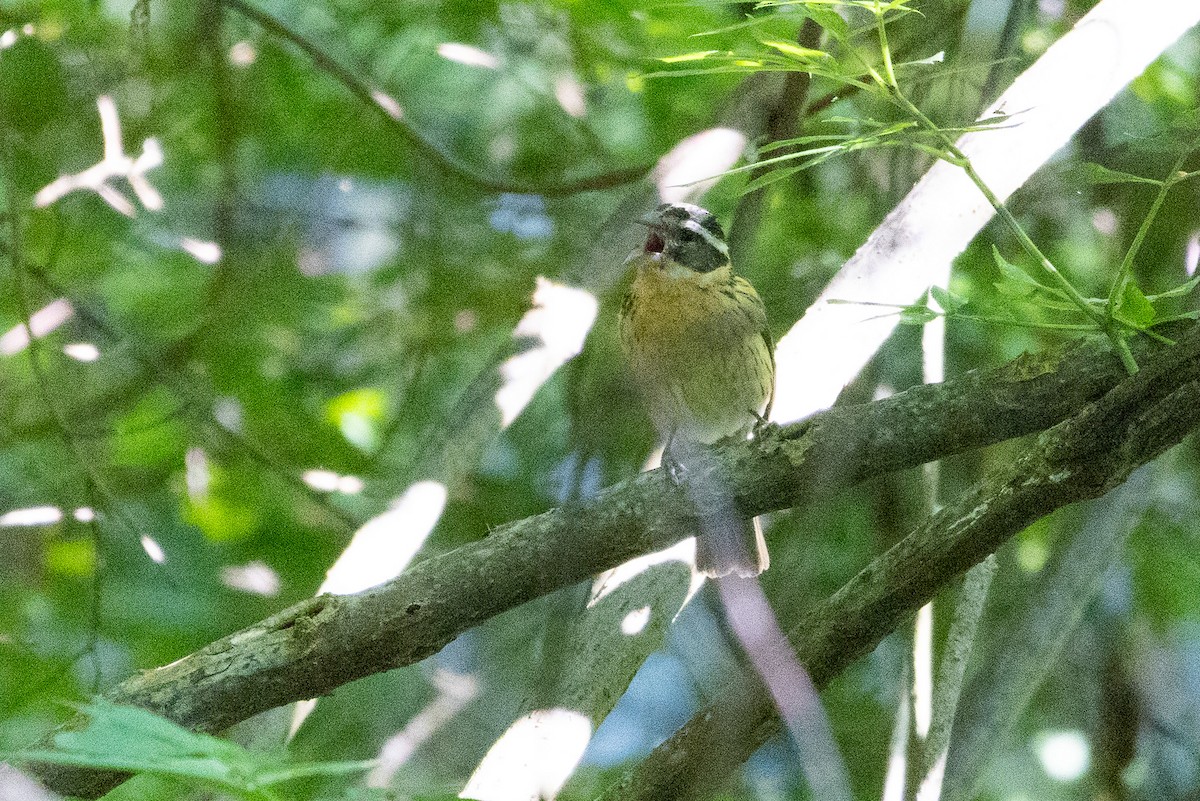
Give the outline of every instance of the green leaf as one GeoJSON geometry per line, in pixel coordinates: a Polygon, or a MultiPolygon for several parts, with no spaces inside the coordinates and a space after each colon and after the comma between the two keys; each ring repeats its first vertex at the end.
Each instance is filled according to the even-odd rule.
{"type": "MultiPolygon", "coordinates": [[[[1077,312],[1081,311],[1079,305],[1071,301],[1059,300],[1043,293],[1036,293],[1026,300],[1040,308],[1058,311],[1077,312]]],[[[1052,291],[1047,288],[1047,292],[1052,291]]]]}
{"type": "Polygon", "coordinates": [[[1163,181],[1143,177],[1111,169],[1095,163],[1084,163],[1081,168],[1082,176],[1088,181],[1093,184],[1134,183],[1142,183],[1161,186],[1163,181]]]}
{"type": "Polygon", "coordinates": [[[367,771],[377,764],[377,760],[346,760],[341,761],[293,763],[283,768],[262,773],[256,776],[253,785],[257,788],[286,782],[301,778],[321,776],[334,776],[367,771]]]}
{"type": "Polygon", "coordinates": [[[1028,297],[1045,287],[1024,271],[1006,260],[995,245],[992,245],[992,252],[995,263],[1002,273],[1002,280],[993,284],[1001,294],[1017,297],[1028,297]]]}
{"type": "Polygon", "coordinates": [[[1156,302],[1161,299],[1181,297],[1188,295],[1200,284],[1200,275],[1198,275],[1185,283],[1164,292],[1148,296],[1148,299],[1152,302],[1156,302]]]}
{"type": "Polygon", "coordinates": [[[165,718],[138,707],[117,705],[103,699],[78,708],[91,719],[84,730],[58,733],[54,739],[55,750],[31,750],[5,756],[12,759],[170,776],[216,785],[236,791],[253,792],[263,787],[305,777],[351,773],[368,769],[375,763],[363,761],[291,763],[278,755],[251,753],[240,745],[214,736],[189,731],[165,718]]]}
{"type": "Polygon", "coordinates": [[[1177,314],[1156,318],[1155,323],[1156,325],[1183,320],[1195,320],[1200,319],[1200,310],[1193,310],[1177,314]]]}
{"type": "Polygon", "coordinates": [[[951,313],[955,312],[966,306],[968,302],[966,298],[956,294],[949,290],[938,286],[931,286],[929,292],[934,300],[944,312],[951,313]]]}
{"type": "Polygon", "coordinates": [[[773,170],[758,177],[748,183],[743,190],[743,195],[756,191],[776,182],[787,178],[794,174],[803,170],[812,165],[808,162],[799,166],[782,169],[773,170]]]}
{"type": "Polygon", "coordinates": [[[761,44],[770,47],[804,62],[830,58],[829,54],[823,51],[802,47],[793,43],[782,41],[762,41],[761,44]]]}
{"type": "Polygon", "coordinates": [[[662,62],[671,64],[703,60],[712,56],[722,53],[722,51],[714,50],[709,50],[705,51],[699,51],[678,55],[659,58],[658,60],[662,62]]]}
{"type": "Polygon", "coordinates": [[[845,42],[851,37],[851,30],[846,20],[832,9],[813,6],[806,6],[803,13],[815,22],[835,40],[841,42],[845,42]]]}
{"type": "Polygon", "coordinates": [[[1022,298],[1048,308],[1056,309],[1077,310],[1078,306],[1060,289],[1043,284],[1024,270],[1009,262],[1001,255],[998,249],[993,245],[993,257],[1002,274],[1002,280],[993,284],[999,293],[1012,297],[1022,298]]]}
{"type": "Polygon", "coordinates": [[[909,306],[900,311],[899,319],[901,324],[910,325],[923,325],[936,319],[939,315],[934,311],[924,306],[909,306]]]}
{"type": "Polygon", "coordinates": [[[255,760],[242,746],[209,735],[193,733],[162,717],[140,708],[99,700],[80,707],[80,711],[89,716],[90,722],[84,730],[58,733],[53,740],[57,750],[38,754],[39,760],[101,768],[174,775],[225,784],[236,775],[252,771],[255,760]]]}
{"type": "Polygon", "coordinates": [[[1128,281],[1124,287],[1117,305],[1113,313],[1116,318],[1138,329],[1146,328],[1153,324],[1155,317],[1155,311],[1153,305],[1140,289],[1134,281],[1128,281]]]}

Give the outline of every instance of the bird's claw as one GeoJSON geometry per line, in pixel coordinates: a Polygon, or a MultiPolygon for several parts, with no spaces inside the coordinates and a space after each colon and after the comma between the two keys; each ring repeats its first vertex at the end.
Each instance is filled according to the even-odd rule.
{"type": "Polygon", "coordinates": [[[681,484],[686,476],[687,470],[686,466],[672,455],[664,453],[662,460],[662,464],[673,483],[677,484],[681,484]]]}
{"type": "Polygon", "coordinates": [[[751,412],[755,419],[751,432],[754,441],[764,437],[777,427],[777,424],[773,423],[757,411],[752,410],[751,412]]]}

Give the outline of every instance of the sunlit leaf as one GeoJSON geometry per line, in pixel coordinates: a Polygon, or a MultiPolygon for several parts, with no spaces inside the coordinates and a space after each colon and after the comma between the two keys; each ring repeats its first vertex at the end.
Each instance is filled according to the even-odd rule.
{"type": "Polygon", "coordinates": [[[909,306],[900,311],[899,318],[901,323],[908,325],[923,325],[935,319],[939,316],[936,312],[924,306],[909,306]]]}
{"type": "Polygon", "coordinates": [[[703,60],[721,52],[716,50],[710,50],[706,51],[700,51],[672,56],[664,57],[657,59],[662,62],[671,64],[703,60]]]}
{"type": "Polygon", "coordinates": [[[830,57],[828,53],[820,50],[805,48],[790,42],[768,40],[761,43],[764,45],[773,48],[787,55],[792,56],[802,61],[806,62],[819,59],[826,59],[830,57]]]}
{"type": "Polygon", "coordinates": [[[45,562],[47,569],[62,575],[76,577],[93,575],[96,564],[96,554],[95,541],[91,539],[72,539],[52,542],[46,551],[45,562]]]}
{"type": "Polygon", "coordinates": [[[936,286],[930,286],[930,294],[944,312],[950,313],[955,312],[967,305],[967,299],[955,293],[948,289],[936,286]]]}
{"type": "Polygon", "coordinates": [[[934,66],[943,64],[945,60],[945,53],[941,51],[924,59],[902,62],[895,64],[894,68],[925,66],[934,66]]]}
{"type": "Polygon", "coordinates": [[[1126,281],[1113,315],[1136,328],[1145,328],[1153,324],[1155,317],[1154,307],[1134,281],[1126,281]]]}

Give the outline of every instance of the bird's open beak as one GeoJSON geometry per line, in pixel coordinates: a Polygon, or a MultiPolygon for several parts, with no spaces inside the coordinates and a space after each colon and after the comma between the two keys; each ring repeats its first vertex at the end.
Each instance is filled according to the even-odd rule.
{"type": "Polygon", "coordinates": [[[661,253],[665,247],[665,243],[662,234],[662,220],[656,213],[650,212],[634,220],[637,224],[645,226],[650,229],[648,236],[643,248],[643,252],[649,254],[661,253]]]}

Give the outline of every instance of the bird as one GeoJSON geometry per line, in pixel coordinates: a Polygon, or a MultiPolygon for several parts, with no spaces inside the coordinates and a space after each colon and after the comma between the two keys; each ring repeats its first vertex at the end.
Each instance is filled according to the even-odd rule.
{"type": "MultiPolygon", "coordinates": [[[[658,434],[665,441],[663,463],[674,478],[686,474],[689,457],[726,438],[747,438],[768,415],[774,394],[775,362],[765,306],[751,282],[733,272],[724,232],[714,214],[692,203],[663,203],[638,222],[647,227],[646,241],[625,259],[634,274],[617,316],[619,338],[626,362],[658,434]]],[[[697,538],[696,570],[712,578],[733,574],[749,578],[768,568],[769,557],[758,519],[745,521],[728,502],[720,519],[702,520],[697,538]]],[[[728,488],[714,488],[728,497],[728,488]]]]}

